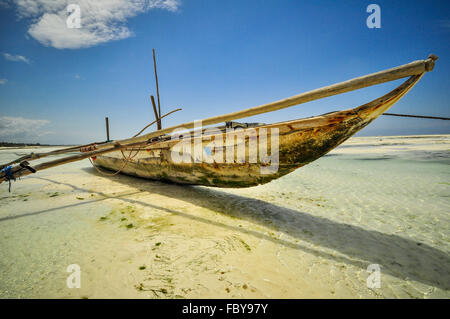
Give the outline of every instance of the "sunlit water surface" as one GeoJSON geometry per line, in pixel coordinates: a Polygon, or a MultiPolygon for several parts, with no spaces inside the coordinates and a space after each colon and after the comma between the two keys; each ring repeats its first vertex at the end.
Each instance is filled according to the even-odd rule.
{"type": "MultiPolygon", "coordinates": [[[[326,156],[284,177],[265,185],[246,189],[220,189],[171,185],[124,176],[106,177],[99,174],[85,161],[46,170],[13,183],[11,194],[6,183],[0,184],[0,298],[108,298],[113,297],[136,298],[322,298],[446,298],[450,297],[449,215],[450,207],[450,135],[437,136],[353,138],[326,156]],[[78,264],[81,270],[81,288],[67,288],[67,266],[78,264]],[[380,287],[366,283],[376,284],[377,277],[366,269],[380,267],[380,287]]],[[[5,162],[27,152],[50,150],[42,149],[0,149],[0,162],[5,162]]]]}

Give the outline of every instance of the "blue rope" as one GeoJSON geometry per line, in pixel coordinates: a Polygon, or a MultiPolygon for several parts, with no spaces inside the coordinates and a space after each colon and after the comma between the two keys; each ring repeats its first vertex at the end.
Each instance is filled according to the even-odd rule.
{"type": "Polygon", "coordinates": [[[4,173],[5,174],[5,178],[9,183],[9,193],[11,189],[11,180],[13,180],[15,181],[16,179],[11,171],[12,166],[8,166],[0,170],[0,173],[4,173]]]}

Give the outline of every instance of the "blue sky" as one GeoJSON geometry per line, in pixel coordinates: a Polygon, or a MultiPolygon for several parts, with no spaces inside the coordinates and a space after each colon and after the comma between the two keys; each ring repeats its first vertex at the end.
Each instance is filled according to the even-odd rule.
{"type": "MultiPolygon", "coordinates": [[[[109,115],[112,139],[128,138],[154,119],[149,94],[155,94],[152,54],[152,48],[156,48],[158,67],[162,114],[180,106],[183,110],[163,120],[163,127],[230,112],[288,97],[305,91],[410,62],[419,59],[425,59],[431,52],[439,56],[435,69],[421,80],[412,91],[389,111],[396,113],[419,114],[450,117],[450,3],[446,1],[309,1],[196,0],[96,1],[96,6],[89,6],[89,1],[43,0],[2,0],[0,6],[0,140],[9,140],[48,143],[82,143],[105,139],[104,117],[109,115]],[[82,29],[69,29],[57,18],[64,15],[67,3],[80,3],[82,29]],[[381,9],[381,29],[369,29],[366,25],[367,5],[377,3],[381,9]]],[[[401,82],[397,81],[247,119],[248,121],[273,122],[321,114],[326,112],[358,106],[385,93],[401,82]]],[[[449,121],[381,117],[358,135],[450,134],[449,121]]]]}

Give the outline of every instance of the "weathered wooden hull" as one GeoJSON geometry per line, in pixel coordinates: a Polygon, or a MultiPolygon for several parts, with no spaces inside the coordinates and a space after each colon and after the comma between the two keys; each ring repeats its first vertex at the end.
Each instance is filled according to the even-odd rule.
{"type": "MultiPolygon", "coordinates": [[[[237,141],[228,142],[225,138],[223,143],[217,143],[208,136],[202,136],[185,140],[193,146],[186,151],[192,160],[187,163],[177,163],[172,157],[172,151],[182,139],[173,139],[159,142],[143,149],[128,150],[123,153],[127,156],[132,151],[133,158],[125,165],[124,155],[119,151],[98,156],[94,162],[96,166],[116,171],[121,169],[121,173],[156,180],[178,183],[232,188],[247,187],[263,184],[287,174],[323,156],[367,125],[393,105],[415,85],[422,75],[413,76],[396,89],[382,97],[359,107],[343,111],[329,113],[319,116],[244,129],[245,138],[237,141]],[[240,143],[244,143],[245,149],[252,149],[251,137],[256,135],[257,146],[265,130],[275,132],[270,129],[278,129],[278,168],[267,173],[263,168],[271,165],[261,162],[259,155],[256,161],[251,161],[247,152],[243,162],[236,161],[232,162],[221,161],[207,162],[195,162],[193,149],[195,143],[201,143],[202,150],[206,147],[212,149],[213,154],[219,153],[220,149],[225,153],[234,147],[233,151],[235,156],[240,143]]],[[[270,134],[267,139],[268,149],[272,148],[270,134]]],[[[226,133],[220,135],[226,138],[226,133]]]]}

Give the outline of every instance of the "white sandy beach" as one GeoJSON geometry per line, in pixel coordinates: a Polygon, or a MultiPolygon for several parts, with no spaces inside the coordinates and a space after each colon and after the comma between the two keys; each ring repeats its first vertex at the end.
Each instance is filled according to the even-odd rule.
{"type": "MultiPolygon", "coordinates": [[[[7,183],[0,184],[0,298],[362,298],[450,298],[450,292],[450,135],[379,137],[359,137],[351,139],[324,157],[280,179],[265,185],[244,189],[219,189],[196,186],[179,186],[125,176],[105,177],[96,172],[87,160],[43,171],[14,182],[10,194],[7,183]],[[68,289],[66,267],[75,263],[81,267],[81,288],[68,289]],[[381,268],[381,288],[368,288],[366,282],[369,264],[379,264],[381,268]]],[[[0,163],[37,149],[4,149],[0,149],[0,163]]]]}

